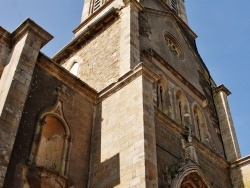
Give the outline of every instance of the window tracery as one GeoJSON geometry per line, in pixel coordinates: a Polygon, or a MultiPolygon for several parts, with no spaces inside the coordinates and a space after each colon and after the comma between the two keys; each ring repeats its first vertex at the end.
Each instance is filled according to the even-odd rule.
{"type": "Polygon", "coordinates": [[[164,37],[166,42],[166,44],[171,52],[173,53],[173,55],[181,59],[185,58],[184,57],[183,51],[176,39],[169,33],[167,33],[169,32],[165,33],[164,37]]]}

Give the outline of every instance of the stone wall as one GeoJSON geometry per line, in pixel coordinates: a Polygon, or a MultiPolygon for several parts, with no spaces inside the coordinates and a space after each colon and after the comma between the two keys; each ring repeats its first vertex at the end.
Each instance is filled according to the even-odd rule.
{"type": "Polygon", "coordinates": [[[82,80],[92,87],[98,91],[103,89],[112,83],[117,81],[119,74],[119,68],[120,44],[119,42],[121,29],[120,22],[120,18],[113,23],[105,28],[92,39],[84,44],[84,47],[77,52],[71,55],[71,57],[63,63],[61,63],[66,69],[70,70],[72,63],[77,62],[79,65],[78,72],[77,76],[82,80]]]}
{"type": "Polygon", "coordinates": [[[12,47],[11,52],[2,74],[0,81],[0,136],[1,142],[0,163],[1,171],[0,182],[0,186],[2,186],[4,180],[13,146],[18,129],[25,101],[26,100],[35,64],[40,48],[45,44],[51,39],[51,35],[46,32],[32,21],[28,19],[17,28],[12,34],[12,47]]]}
{"type": "Polygon", "coordinates": [[[64,96],[62,100],[62,112],[69,127],[70,131],[70,138],[69,153],[65,156],[67,156],[68,165],[65,167],[66,171],[64,177],[67,177],[67,183],[69,186],[80,187],[87,187],[89,169],[90,145],[90,141],[94,107],[93,106],[93,99],[88,98],[89,94],[94,95],[93,91],[88,89],[87,93],[76,91],[77,87],[73,86],[77,83],[80,85],[82,84],[81,90],[84,90],[84,84],[82,83],[60,67],[55,65],[46,58],[38,61],[39,66],[36,67],[28,95],[22,116],[13,151],[8,168],[8,170],[5,181],[5,186],[9,188],[13,187],[21,187],[28,183],[30,187],[36,183],[40,186],[47,181],[48,185],[52,183],[57,175],[60,180],[61,176],[56,173],[54,173],[43,165],[44,170],[40,171],[41,167],[37,168],[36,163],[31,156],[33,149],[34,141],[36,144],[37,140],[33,140],[38,126],[40,126],[39,120],[40,114],[50,110],[56,103],[58,99],[58,95],[64,96]],[[47,171],[51,174],[46,178],[42,176],[39,180],[38,176],[31,176],[32,169],[34,174],[42,174],[47,171]],[[58,92],[61,87],[63,93],[58,93],[58,92]],[[25,177],[26,173],[30,177],[25,177]],[[29,173],[27,173],[27,167],[29,173]]]}
{"type": "MultiPolygon", "coordinates": [[[[173,177],[177,176],[182,171],[176,171],[183,163],[185,158],[184,139],[185,141],[184,133],[179,125],[157,110],[156,111],[156,133],[157,155],[158,170],[159,186],[163,187],[167,186],[169,182],[168,175],[169,172],[175,173],[177,174],[169,174],[173,177]]],[[[206,180],[212,188],[218,188],[225,187],[229,188],[232,187],[230,179],[230,175],[228,170],[229,164],[222,158],[216,154],[210,149],[206,146],[195,139],[194,140],[194,146],[196,150],[197,161],[192,161],[197,163],[206,180]]]]}
{"type": "Polygon", "coordinates": [[[246,188],[250,187],[250,156],[246,156],[232,163],[231,168],[231,176],[232,182],[234,187],[241,188],[246,188]]]}
{"type": "Polygon", "coordinates": [[[152,88],[152,83],[148,83],[143,76],[140,76],[135,78],[130,78],[119,85],[115,93],[112,89],[112,94],[108,95],[108,97],[104,96],[104,100],[100,101],[96,107],[96,112],[92,139],[91,152],[91,171],[90,186],[95,188],[102,187],[157,187],[156,158],[154,130],[154,122],[152,122],[153,115],[150,103],[152,95],[152,93],[146,89],[142,92],[143,88],[152,88]]]}

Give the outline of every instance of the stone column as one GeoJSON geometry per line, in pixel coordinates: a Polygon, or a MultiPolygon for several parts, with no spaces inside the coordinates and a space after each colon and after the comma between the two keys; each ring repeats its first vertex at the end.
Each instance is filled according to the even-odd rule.
{"type": "Polygon", "coordinates": [[[23,109],[28,93],[34,69],[39,51],[48,41],[52,39],[52,36],[39,26],[31,20],[28,19],[22,23],[14,32],[10,34],[11,40],[10,39],[12,48],[2,74],[0,81],[0,188],[3,184],[4,180],[15,139],[19,126],[20,120],[22,115],[23,109]]]}
{"type": "Polygon", "coordinates": [[[225,150],[226,157],[229,162],[232,162],[240,158],[240,152],[238,143],[236,135],[232,118],[227,98],[227,96],[231,94],[229,90],[223,85],[220,85],[214,89],[214,94],[215,104],[219,120],[222,138],[225,150]]]}

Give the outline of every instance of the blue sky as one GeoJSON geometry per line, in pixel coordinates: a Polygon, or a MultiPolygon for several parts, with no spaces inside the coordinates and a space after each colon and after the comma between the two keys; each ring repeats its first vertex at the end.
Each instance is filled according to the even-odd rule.
{"type": "MultiPolygon", "coordinates": [[[[229,101],[238,139],[240,145],[242,156],[250,154],[250,127],[248,117],[248,110],[250,103],[248,99],[250,95],[250,77],[249,70],[250,66],[249,62],[250,48],[246,46],[250,43],[250,12],[249,10],[250,4],[249,0],[239,0],[235,1],[221,0],[186,0],[186,8],[188,15],[189,25],[198,36],[197,41],[198,49],[212,76],[218,85],[222,83],[233,93],[229,97],[229,101]]],[[[22,22],[29,17],[53,35],[55,38],[41,50],[46,54],[51,57],[73,38],[72,30],[77,27],[80,22],[83,3],[83,0],[66,0],[62,1],[56,0],[45,0],[41,1],[27,0],[5,0],[1,2],[0,13],[0,25],[9,31],[13,31],[22,22]]]]}

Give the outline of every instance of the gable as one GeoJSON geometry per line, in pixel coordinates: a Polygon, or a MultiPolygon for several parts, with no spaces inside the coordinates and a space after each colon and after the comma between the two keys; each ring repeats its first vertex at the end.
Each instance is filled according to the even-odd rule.
{"type": "Polygon", "coordinates": [[[194,38],[197,36],[190,30],[185,30],[185,28],[181,28],[180,25],[184,25],[184,27],[189,27],[184,24],[178,24],[178,20],[175,16],[170,13],[160,11],[156,10],[147,10],[141,14],[140,25],[140,46],[141,50],[153,49],[160,57],[172,67],[189,82],[197,89],[202,93],[204,93],[201,84],[201,80],[199,72],[202,66],[200,62],[199,55],[196,49],[194,38]],[[174,50],[176,47],[182,55],[181,56],[175,55],[178,54],[174,50]],[[168,38],[171,38],[170,42],[169,43],[168,38]]]}

